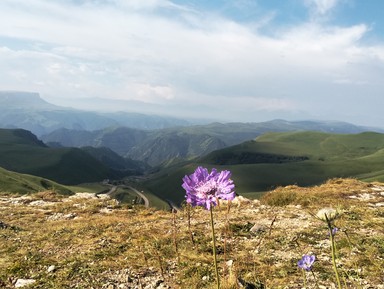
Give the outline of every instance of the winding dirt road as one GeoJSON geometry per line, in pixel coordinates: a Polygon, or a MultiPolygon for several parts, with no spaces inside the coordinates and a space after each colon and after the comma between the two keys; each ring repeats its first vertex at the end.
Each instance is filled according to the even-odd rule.
{"type": "Polygon", "coordinates": [[[144,202],[144,206],[147,208],[148,208],[150,204],[148,198],[142,193],[136,189],[130,186],[112,186],[108,192],[105,194],[111,196],[117,189],[119,187],[123,188],[127,188],[131,190],[137,194],[144,202]]]}
{"type": "Polygon", "coordinates": [[[149,206],[149,201],[147,197],[142,193],[136,189],[130,186],[128,186],[128,188],[135,192],[139,197],[143,199],[144,203],[144,205],[147,209],[149,206]]]}

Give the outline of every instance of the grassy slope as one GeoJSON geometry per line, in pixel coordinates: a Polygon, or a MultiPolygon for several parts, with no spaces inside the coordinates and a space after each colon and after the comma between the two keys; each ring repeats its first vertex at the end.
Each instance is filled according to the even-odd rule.
{"type": "Polygon", "coordinates": [[[231,171],[239,194],[256,195],[278,186],[297,184],[303,186],[318,184],[335,177],[352,177],[369,181],[384,181],[383,163],[384,157],[384,134],[367,132],[358,134],[332,134],[317,132],[287,132],[283,133],[270,133],[260,136],[254,141],[246,142],[236,146],[213,152],[197,161],[161,172],[146,183],[153,193],[178,202],[184,201],[184,193],[181,187],[183,175],[191,174],[199,164],[209,168],[214,167],[220,170],[227,169],[231,171]],[[251,158],[260,153],[270,156],[270,161],[264,159],[262,163],[246,163],[245,155],[251,158]],[[304,161],[281,160],[274,155],[293,157],[307,157],[304,161]],[[227,159],[232,158],[230,163],[220,165],[220,161],[227,159]]]}
{"type": "Polygon", "coordinates": [[[64,184],[76,184],[84,182],[93,182],[101,180],[109,176],[109,170],[99,162],[88,154],[76,148],[49,148],[35,138],[36,137],[27,131],[18,129],[14,130],[0,129],[0,166],[10,170],[40,176],[51,179],[64,184]]]}
{"type": "Polygon", "coordinates": [[[44,191],[48,189],[53,189],[53,190],[62,194],[71,194],[72,190],[66,187],[52,181],[43,178],[30,175],[16,173],[0,168],[0,192],[16,193],[21,194],[27,194],[33,192],[37,192],[44,191]]]}
{"type": "MultiPolygon", "coordinates": [[[[11,289],[18,278],[31,278],[37,281],[27,288],[157,288],[153,284],[165,283],[163,288],[182,289],[186,288],[205,289],[216,288],[212,260],[212,243],[208,211],[198,208],[191,209],[191,228],[193,240],[188,229],[188,214],[186,209],[174,214],[164,211],[156,211],[138,206],[119,205],[115,201],[95,198],[64,198],[48,192],[19,198],[0,195],[0,220],[3,226],[0,230],[0,287],[11,289]]],[[[343,288],[381,288],[384,262],[383,208],[374,204],[384,202],[383,184],[375,185],[352,180],[335,179],[320,186],[308,188],[289,186],[271,192],[261,199],[262,207],[257,201],[234,206],[228,211],[226,206],[214,207],[215,228],[217,240],[219,270],[222,283],[221,289],[237,289],[236,276],[255,284],[258,280],[268,288],[316,288],[311,272],[307,272],[307,286],[303,281],[303,273],[297,266],[297,261],[305,254],[316,254],[313,272],[321,288],[335,288],[326,226],[313,216],[321,208],[331,206],[339,208],[344,213],[334,223],[340,230],[335,236],[337,245],[339,272],[343,278],[343,288]],[[355,198],[369,194],[372,198],[355,198]],[[225,266],[230,259],[234,264],[225,266]],[[260,229],[251,231],[253,225],[260,229]]]]}

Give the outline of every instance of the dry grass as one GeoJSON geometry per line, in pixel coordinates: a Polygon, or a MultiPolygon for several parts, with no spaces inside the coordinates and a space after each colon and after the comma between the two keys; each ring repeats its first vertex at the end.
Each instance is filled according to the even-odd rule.
{"type": "MultiPolygon", "coordinates": [[[[17,278],[31,278],[37,281],[28,288],[215,288],[209,220],[209,213],[201,208],[193,208],[190,220],[193,242],[189,231],[187,209],[175,213],[122,205],[113,200],[93,198],[63,198],[51,192],[44,192],[26,197],[13,198],[9,195],[0,197],[0,270],[0,287],[13,288],[17,278]]],[[[337,207],[344,212],[335,223],[341,229],[336,236],[339,257],[338,264],[345,283],[344,288],[379,288],[384,282],[384,207],[377,205],[384,201],[384,188],[379,184],[368,184],[353,180],[336,179],[318,187],[304,188],[292,186],[277,189],[267,194],[262,200],[239,204],[233,204],[228,213],[227,206],[223,204],[214,210],[219,265],[223,289],[239,288],[238,278],[253,284],[260,288],[284,288],[303,288],[303,274],[297,267],[297,262],[303,254],[312,253],[317,255],[314,271],[319,284],[331,288],[335,281],[331,266],[329,244],[325,225],[314,217],[318,209],[327,206],[337,207]]]]}

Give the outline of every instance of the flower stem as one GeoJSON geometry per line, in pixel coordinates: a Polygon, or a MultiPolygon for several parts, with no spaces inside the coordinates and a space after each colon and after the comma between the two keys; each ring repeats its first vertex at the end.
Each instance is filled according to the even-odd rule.
{"type": "Polygon", "coordinates": [[[187,214],[188,226],[188,230],[190,237],[191,243],[194,244],[194,239],[193,234],[191,228],[191,206],[188,202],[187,204],[187,214]]]}
{"type": "Polygon", "coordinates": [[[307,288],[306,283],[306,274],[304,269],[302,269],[303,274],[304,288],[307,288]]]}
{"type": "Polygon", "coordinates": [[[336,280],[338,285],[338,289],[342,289],[339,274],[337,269],[336,260],[336,249],[334,237],[334,233],[332,231],[332,224],[331,222],[325,214],[329,231],[331,246],[332,259],[333,267],[335,274],[336,280]]]}
{"type": "Polygon", "coordinates": [[[210,208],[210,215],[212,232],[213,250],[214,263],[215,269],[216,279],[217,289],[220,289],[220,282],[218,268],[216,252],[216,244],[214,227],[213,214],[212,205],[210,208]]]}

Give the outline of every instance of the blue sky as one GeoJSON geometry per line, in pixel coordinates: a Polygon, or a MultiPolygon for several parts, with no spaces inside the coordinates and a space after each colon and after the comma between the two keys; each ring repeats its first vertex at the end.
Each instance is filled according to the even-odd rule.
{"type": "Polygon", "coordinates": [[[299,120],[306,119],[339,120],[358,124],[384,127],[384,115],[382,111],[384,87],[384,20],[381,14],[384,9],[384,0],[240,0],[226,1],[178,0],[0,0],[0,90],[38,91],[43,98],[53,103],[84,109],[113,110],[127,110],[187,117],[218,119],[224,121],[264,121],[276,118],[299,120]]]}

